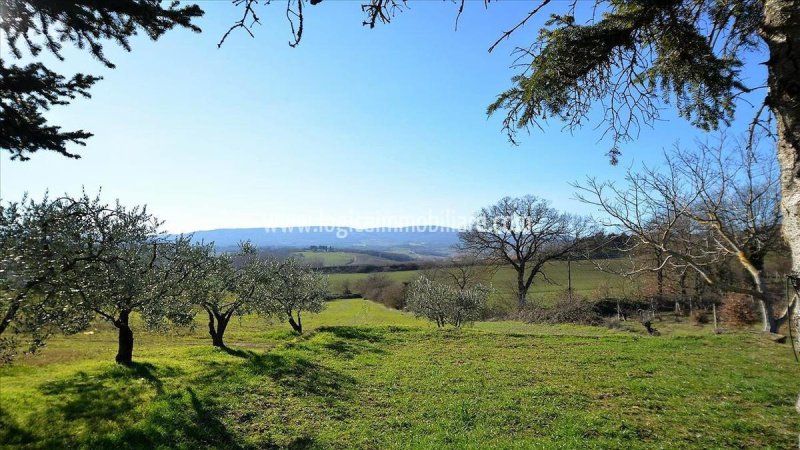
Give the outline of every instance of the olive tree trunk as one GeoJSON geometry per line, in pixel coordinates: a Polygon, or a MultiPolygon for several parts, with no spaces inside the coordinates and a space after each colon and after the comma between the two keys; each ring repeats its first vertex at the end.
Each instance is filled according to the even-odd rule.
{"type": "Polygon", "coordinates": [[[298,309],[297,316],[297,320],[294,318],[291,310],[287,310],[288,320],[293,330],[299,334],[302,334],[302,324],[300,312],[298,309]]]}
{"type": "Polygon", "coordinates": [[[209,333],[212,339],[212,345],[219,348],[225,348],[224,339],[224,334],[227,328],[231,315],[208,309],[207,310],[209,321],[208,323],[209,333]]]}
{"type": "Polygon", "coordinates": [[[115,360],[118,364],[130,365],[132,362],[132,356],[134,340],[132,331],[129,324],[130,311],[124,310],[120,312],[120,313],[118,318],[113,322],[118,331],[118,351],[115,360]]]}
{"type": "MultiPolygon", "coordinates": [[[[793,272],[797,275],[800,271],[800,2],[793,0],[764,0],[764,21],[760,32],[769,49],[768,72],[768,91],[767,103],[776,118],[777,130],[777,155],[780,167],[781,202],[783,217],[783,233],[791,252],[793,272]]],[[[795,295],[780,323],[788,319],[795,341],[800,345],[800,308],[796,307],[798,301],[795,295]]]]}

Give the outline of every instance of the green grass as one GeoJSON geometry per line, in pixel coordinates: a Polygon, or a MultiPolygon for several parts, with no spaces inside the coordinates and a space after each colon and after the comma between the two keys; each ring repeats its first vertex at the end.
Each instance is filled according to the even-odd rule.
{"type": "MultiPolygon", "coordinates": [[[[351,285],[351,289],[354,289],[358,282],[373,274],[369,273],[335,273],[328,275],[330,291],[338,293],[341,292],[343,288],[343,282],[348,281],[351,285]]],[[[401,283],[413,281],[415,279],[420,275],[420,271],[416,270],[404,271],[378,272],[378,273],[387,277],[393,281],[401,283]]]]}
{"type": "Polygon", "coordinates": [[[304,261],[312,263],[316,262],[320,262],[323,267],[358,265],[384,265],[397,263],[397,261],[357,252],[322,252],[304,251],[292,254],[299,257],[304,261]]]}
{"type": "Polygon", "coordinates": [[[710,330],[680,323],[656,325],[670,333],[660,338],[594,327],[528,325],[515,322],[486,322],[461,330],[440,330],[414,317],[364,300],[331,301],[324,313],[306,318],[307,333],[301,338],[290,333],[287,325],[248,316],[230,325],[229,352],[212,349],[200,323],[196,331],[166,335],[137,332],[134,368],[114,365],[115,335],[104,325],[92,333],[54,339],[40,355],[21,357],[15,365],[0,369],[0,444],[10,447],[63,448],[611,448],[795,448],[800,418],[794,411],[800,367],[791,357],[789,346],[766,342],[751,332],[711,335],[710,330]]]}
{"type": "MultiPolygon", "coordinates": [[[[631,289],[631,282],[620,276],[598,270],[592,262],[588,261],[572,261],[572,286],[575,294],[595,297],[604,295],[597,287],[605,286],[608,295],[620,294],[627,289],[631,289]]],[[[566,260],[546,263],[544,271],[549,281],[542,275],[537,276],[528,294],[529,302],[547,304],[566,290],[568,285],[568,268],[566,260]]],[[[496,271],[490,281],[496,292],[490,297],[489,305],[492,310],[499,314],[513,310],[516,306],[515,292],[516,286],[516,272],[510,267],[505,266],[496,271]]],[[[331,292],[342,293],[345,280],[349,282],[351,290],[357,291],[357,283],[371,275],[366,273],[329,274],[329,283],[331,292]]],[[[380,272],[397,283],[411,282],[423,272],[412,270],[410,271],[380,272]]],[[[626,262],[610,260],[603,264],[618,267],[626,262]]]]}

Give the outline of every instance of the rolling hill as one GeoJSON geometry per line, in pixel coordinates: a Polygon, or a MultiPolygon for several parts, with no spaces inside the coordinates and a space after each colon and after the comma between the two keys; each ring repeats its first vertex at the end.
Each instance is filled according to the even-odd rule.
{"type": "Polygon", "coordinates": [[[458,242],[458,229],[435,226],[406,227],[389,229],[361,229],[333,226],[306,226],[302,227],[268,228],[233,228],[197,231],[192,232],[194,241],[214,242],[219,250],[236,246],[239,242],[248,240],[258,247],[283,247],[304,248],[314,245],[321,245],[345,248],[383,249],[406,250],[420,254],[445,255],[450,253],[453,245],[458,242]]]}

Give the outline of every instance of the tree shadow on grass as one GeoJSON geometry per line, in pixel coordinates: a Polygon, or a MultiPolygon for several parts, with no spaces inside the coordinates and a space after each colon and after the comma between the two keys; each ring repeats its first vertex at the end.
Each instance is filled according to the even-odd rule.
{"type": "Polygon", "coordinates": [[[150,406],[150,412],[142,421],[120,433],[92,441],[90,447],[95,448],[153,448],[158,447],[239,449],[243,447],[220,419],[222,412],[213,400],[199,396],[191,386],[166,393],[153,400],[150,406]]]}
{"type": "Polygon", "coordinates": [[[157,367],[151,364],[137,363],[130,367],[119,366],[97,373],[79,372],[67,378],[44,383],[38,388],[44,397],[46,408],[28,415],[24,427],[18,424],[0,410],[0,425],[13,430],[0,433],[0,445],[26,443],[45,448],[149,448],[160,447],[209,448],[241,448],[236,440],[219,418],[222,414],[213,400],[197,394],[193,388],[164,383],[164,378],[183,374],[180,370],[169,367],[157,367]]]}
{"type": "Polygon", "coordinates": [[[383,354],[387,352],[378,345],[386,340],[383,331],[371,328],[344,326],[332,326],[328,327],[322,327],[317,330],[318,333],[330,333],[337,339],[331,342],[327,342],[322,345],[324,348],[335,353],[337,358],[346,359],[353,359],[358,355],[364,353],[372,353],[383,354]]]}
{"type": "MultiPolygon", "coordinates": [[[[230,402],[229,397],[243,387],[257,387],[265,384],[258,377],[267,377],[275,383],[269,389],[254,391],[266,398],[275,395],[274,388],[290,393],[295,397],[307,399],[332,415],[351,398],[356,379],[347,374],[311,359],[315,355],[299,348],[291,350],[276,350],[263,354],[241,349],[224,350],[241,361],[200,360],[203,370],[190,378],[178,368],[136,362],[129,367],[116,366],[95,372],[81,371],[66,377],[43,383],[38,388],[43,397],[36,411],[18,414],[0,410],[0,445],[30,445],[41,448],[143,448],[166,447],[195,448],[242,448],[241,442],[222,420],[229,408],[240,406],[257,412],[260,401],[256,395],[254,405],[245,400],[230,402]]],[[[343,351],[355,351],[347,345],[357,346],[359,338],[375,343],[381,337],[368,331],[335,330],[336,342],[344,341],[343,351]]],[[[303,433],[281,443],[282,448],[314,448],[319,446],[314,437],[303,433]]],[[[282,425],[270,422],[269,427],[282,425]]]]}
{"type": "Polygon", "coordinates": [[[151,367],[138,365],[129,367],[115,367],[99,374],[92,374],[81,371],[70,377],[48,382],[39,386],[40,392],[45,395],[46,401],[67,421],[83,421],[93,429],[102,429],[113,425],[106,422],[113,421],[117,416],[130,412],[151,389],[159,393],[163,390],[162,382],[154,375],[151,367]]]}
{"type": "Polygon", "coordinates": [[[216,369],[209,372],[205,376],[221,379],[228,377],[235,376],[237,371],[242,371],[255,376],[268,376],[282,387],[289,390],[294,394],[302,396],[313,395],[330,400],[347,397],[349,388],[355,385],[355,378],[310,360],[293,352],[272,352],[261,354],[249,350],[235,349],[224,349],[229,354],[244,359],[239,367],[226,367],[222,365],[215,365],[216,369]]]}
{"type": "Polygon", "coordinates": [[[0,407],[0,445],[10,447],[23,445],[32,443],[36,441],[36,436],[32,433],[24,428],[4,409],[0,407]]]}
{"type": "Polygon", "coordinates": [[[341,339],[366,341],[372,343],[376,343],[383,342],[385,339],[384,333],[379,329],[365,327],[347,326],[325,326],[317,329],[317,332],[326,333],[330,333],[341,339]]]}

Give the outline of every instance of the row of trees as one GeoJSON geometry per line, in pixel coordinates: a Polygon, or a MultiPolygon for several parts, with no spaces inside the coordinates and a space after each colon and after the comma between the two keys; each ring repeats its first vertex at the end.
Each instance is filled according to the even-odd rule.
{"type": "Polygon", "coordinates": [[[224,331],[233,315],[251,311],[265,315],[285,317],[296,332],[302,332],[301,310],[318,311],[323,307],[326,291],[326,278],[300,265],[296,260],[260,259],[250,244],[244,244],[235,255],[215,254],[212,244],[193,243],[190,236],[168,236],[160,231],[161,222],[143,207],[128,208],[118,203],[110,205],[84,194],[79,197],[45,198],[39,202],[28,198],[0,206],[0,342],[8,355],[19,345],[14,339],[29,335],[33,349],[54,332],[74,333],[86,329],[94,320],[105,320],[118,330],[117,363],[132,362],[134,336],[130,317],[137,312],[148,329],[164,329],[170,325],[192,325],[198,305],[209,314],[209,329],[214,345],[223,346],[224,331]]]}

